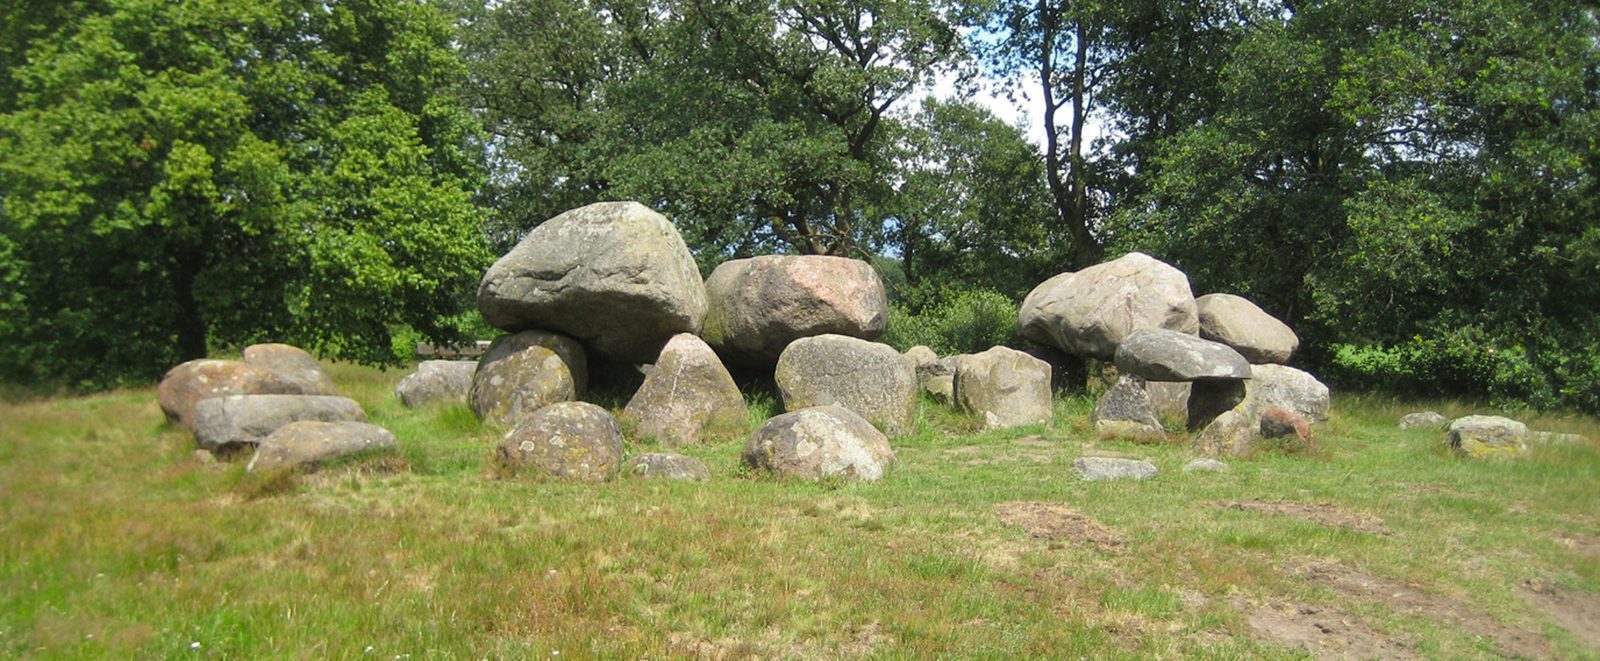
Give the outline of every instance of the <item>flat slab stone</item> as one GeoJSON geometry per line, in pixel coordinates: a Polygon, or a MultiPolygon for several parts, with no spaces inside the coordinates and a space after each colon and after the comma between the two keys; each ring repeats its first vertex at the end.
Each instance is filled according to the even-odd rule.
{"type": "Polygon", "coordinates": [[[684,480],[710,480],[710,472],[705,463],[696,458],[678,454],[660,453],[639,454],[626,461],[622,474],[640,478],[684,480]]]}
{"type": "Polygon", "coordinates": [[[1150,329],[1136,332],[1124,338],[1116,352],[1115,364],[1119,371],[1139,376],[1151,381],[1188,382],[1210,380],[1241,380],[1251,378],[1251,366],[1243,356],[1228,346],[1183,333],[1161,329],[1150,329]]]}
{"type": "Polygon", "coordinates": [[[262,440],[247,467],[247,472],[260,472],[284,467],[313,465],[356,454],[371,451],[391,451],[399,447],[395,437],[389,430],[368,423],[349,421],[330,422],[318,421],[299,421],[284,425],[262,440]]]}
{"type": "Polygon", "coordinates": [[[1073,461],[1073,467],[1085,481],[1117,480],[1122,479],[1145,480],[1158,474],[1158,469],[1148,461],[1106,457],[1081,457],[1073,461]]]}

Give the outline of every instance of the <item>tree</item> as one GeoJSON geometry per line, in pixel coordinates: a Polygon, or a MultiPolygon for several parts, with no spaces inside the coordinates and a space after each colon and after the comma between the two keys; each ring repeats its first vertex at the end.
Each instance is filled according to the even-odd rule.
{"type": "Polygon", "coordinates": [[[438,341],[457,340],[470,292],[486,261],[478,208],[468,198],[481,176],[474,124],[449,91],[462,69],[450,50],[451,24],[429,6],[398,0],[362,0],[333,4],[309,0],[231,3],[116,0],[33,43],[27,63],[13,74],[21,91],[14,110],[0,117],[0,229],[14,252],[0,276],[20,280],[21,327],[0,367],[6,379],[97,386],[154,378],[177,361],[203,356],[209,348],[269,339],[297,343],[332,357],[378,362],[396,361],[390,330],[407,325],[438,341]]]}

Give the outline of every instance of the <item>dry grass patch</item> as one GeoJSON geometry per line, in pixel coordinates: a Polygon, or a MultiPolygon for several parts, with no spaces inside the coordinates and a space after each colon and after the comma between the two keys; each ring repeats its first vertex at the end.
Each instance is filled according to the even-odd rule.
{"type": "Polygon", "coordinates": [[[1107,552],[1120,552],[1128,542],[1124,535],[1067,505],[1060,503],[1018,501],[1001,503],[995,506],[1001,521],[1008,525],[1020,527],[1032,537],[1050,541],[1064,540],[1089,546],[1107,552]]]}
{"type": "Polygon", "coordinates": [[[1282,501],[1245,500],[1216,502],[1216,506],[1234,510],[1287,516],[1322,525],[1344,528],[1360,532],[1385,536],[1391,534],[1381,519],[1371,514],[1349,511],[1335,505],[1324,503],[1319,504],[1282,501]]]}

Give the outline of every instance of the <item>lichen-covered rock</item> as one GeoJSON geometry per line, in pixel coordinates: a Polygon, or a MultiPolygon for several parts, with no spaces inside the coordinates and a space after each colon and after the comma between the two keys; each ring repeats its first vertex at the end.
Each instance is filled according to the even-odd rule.
{"type": "Polygon", "coordinates": [[[1446,431],[1446,440],[1452,449],[1467,457],[1508,459],[1526,456],[1530,452],[1526,442],[1529,432],[1527,426],[1522,422],[1498,416],[1473,415],[1455,419],[1449,425],[1446,431]]]}
{"type": "Polygon", "coordinates": [[[390,451],[399,448],[395,436],[388,430],[368,423],[349,421],[328,422],[307,420],[288,423],[263,438],[247,467],[247,472],[259,472],[293,466],[309,466],[360,453],[390,451]]]}
{"type": "Polygon", "coordinates": [[[1181,426],[1188,420],[1189,402],[1194,384],[1186,382],[1146,382],[1144,388],[1150,398],[1153,412],[1163,423],[1181,426]]]}
{"type": "Polygon", "coordinates": [[[925,345],[916,345],[907,350],[903,355],[911,363],[919,378],[927,371],[942,368],[937,353],[925,345]]]}
{"type": "Polygon", "coordinates": [[[1124,375],[1098,399],[1089,419],[1100,438],[1124,438],[1141,441],[1160,441],[1166,439],[1162,422],[1156,413],[1144,379],[1135,375],[1124,375]]]}
{"type": "Polygon", "coordinates": [[[653,453],[634,456],[627,460],[623,474],[641,478],[654,479],[695,480],[710,480],[710,471],[700,459],[677,454],[653,453]]]}
{"type": "Polygon", "coordinates": [[[981,353],[966,355],[957,366],[953,383],[954,399],[960,408],[981,418],[986,429],[992,429],[1037,424],[1047,424],[1053,420],[1053,405],[1050,386],[1051,372],[1049,364],[1020,351],[997,345],[981,353]]]}
{"type": "Polygon", "coordinates": [[[1402,417],[1398,423],[1399,428],[1404,429],[1420,428],[1431,429],[1442,429],[1451,421],[1444,416],[1434,411],[1423,411],[1408,414],[1402,417]]]}
{"type": "Polygon", "coordinates": [[[676,333],[699,331],[707,309],[705,288],[694,259],[678,232],[666,218],[637,202],[601,202],[565,212],[535,227],[517,246],[487,270],[477,294],[478,309],[489,324],[512,332],[533,329],[554,330],[576,337],[602,357],[637,365],[654,359],[663,344],[676,333]]]}
{"type": "Polygon", "coordinates": [[[347,421],[364,422],[368,419],[360,404],[348,398],[332,396],[267,394],[263,395],[234,395],[203,400],[195,408],[194,425],[197,447],[217,453],[230,454],[256,444],[275,431],[292,422],[308,420],[330,422],[347,421]]]}
{"type": "Polygon", "coordinates": [[[468,399],[469,405],[479,418],[492,425],[510,428],[528,415],[546,406],[575,399],[576,393],[575,384],[565,361],[553,351],[542,346],[532,345],[496,361],[481,363],[474,375],[468,399]]]}
{"type": "Polygon", "coordinates": [[[1073,467],[1085,481],[1117,480],[1122,479],[1145,480],[1158,474],[1158,469],[1148,461],[1107,457],[1081,457],[1073,461],[1073,467]]]}
{"type": "Polygon", "coordinates": [[[888,303],[881,279],[868,263],[855,259],[815,255],[772,255],[725,261],[706,280],[709,309],[701,335],[730,365],[753,368],[771,367],[790,343],[800,338],[831,334],[871,340],[880,337],[887,327],[888,303]]]}
{"type": "Polygon", "coordinates": [[[535,330],[530,330],[499,336],[493,340],[478,361],[479,365],[488,365],[504,359],[531,346],[540,346],[552,351],[567,365],[568,371],[573,380],[575,392],[579,395],[586,393],[589,377],[589,368],[587,355],[581,343],[570,337],[557,333],[535,330]]]}
{"type": "Polygon", "coordinates": [[[707,437],[742,433],[747,411],[741,393],[730,374],[709,346],[693,334],[680,334],[672,338],[666,345],[641,386],[625,407],[623,416],[638,434],[671,443],[695,443],[707,437]]]}
{"type": "Polygon", "coordinates": [[[315,358],[300,348],[280,343],[252,344],[241,353],[243,362],[270,370],[295,386],[296,394],[319,395],[338,395],[336,386],[315,358]]]}
{"type": "Polygon", "coordinates": [[[1291,328],[1247,299],[1232,294],[1210,294],[1196,298],[1199,320],[1199,333],[1202,338],[1221,343],[1235,349],[1251,363],[1286,363],[1298,347],[1299,339],[1291,328]]]}
{"type": "Polygon", "coordinates": [[[620,426],[612,415],[598,406],[584,402],[560,402],[536,410],[524,417],[504,436],[497,449],[496,458],[501,467],[514,471],[530,471],[541,477],[572,481],[597,482],[609,481],[618,475],[622,461],[623,441],[620,426]]]}
{"type": "Polygon", "coordinates": [[[1329,388],[1307,372],[1288,366],[1272,364],[1252,365],[1252,378],[1246,384],[1252,398],[1258,401],[1263,408],[1280,406],[1294,412],[1313,424],[1327,421],[1331,407],[1331,398],[1329,388]]]}
{"type": "Polygon", "coordinates": [[[478,366],[478,361],[429,360],[420,362],[415,371],[401,380],[396,387],[396,393],[405,408],[415,408],[436,403],[466,403],[474,374],[478,366]]]}
{"type": "Polygon", "coordinates": [[[1129,253],[1123,257],[1078,271],[1060,274],[1041,283],[1026,297],[1018,312],[1021,337],[1042,345],[1055,347],[1074,355],[1111,361],[1124,337],[1136,331],[1159,328],[1190,334],[1198,331],[1197,308],[1187,277],[1177,269],[1141,253],[1129,253]]]}
{"type": "Polygon", "coordinates": [[[1215,417],[1191,442],[1191,451],[1209,457],[1226,456],[1246,456],[1254,451],[1259,433],[1260,419],[1254,407],[1246,402],[1215,417]]]}
{"type": "Polygon", "coordinates": [[[239,361],[199,359],[183,363],[169,370],[157,388],[160,406],[168,420],[186,429],[193,430],[196,405],[201,400],[233,395],[282,394],[300,394],[297,386],[271,370],[239,361]]]}
{"type": "Polygon", "coordinates": [[[894,463],[894,454],[886,436],[853,411],[839,406],[820,406],[793,411],[775,417],[751,434],[743,450],[743,462],[752,468],[806,480],[840,477],[860,481],[876,481],[882,479],[894,463]]]}
{"type": "Polygon", "coordinates": [[[779,356],[775,376],[786,412],[821,406],[838,405],[850,409],[893,436],[910,432],[914,412],[917,382],[912,365],[890,346],[847,336],[829,334],[796,340],[779,356]]]}
{"type": "Polygon", "coordinates": [[[1172,381],[1191,382],[1205,380],[1239,380],[1252,378],[1251,365],[1238,352],[1227,346],[1191,335],[1163,329],[1150,329],[1136,332],[1125,337],[1116,352],[1115,365],[1120,372],[1139,376],[1151,381],[1172,381]]]}

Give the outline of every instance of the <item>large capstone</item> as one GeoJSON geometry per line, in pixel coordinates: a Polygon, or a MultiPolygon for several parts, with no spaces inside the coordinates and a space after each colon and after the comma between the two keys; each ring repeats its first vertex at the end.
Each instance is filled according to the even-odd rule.
{"type": "Polygon", "coordinates": [[[415,371],[405,377],[397,384],[396,393],[405,407],[414,408],[437,403],[465,404],[478,363],[477,361],[437,360],[427,360],[420,363],[415,371]]]}
{"type": "Polygon", "coordinates": [[[568,211],[537,226],[511,251],[487,270],[476,295],[480,311],[489,324],[512,332],[531,329],[553,330],[574,336],[604,358],[638,365],[654,359],[665,342],[679,332],[698,332],[706,311],[705,289],[696,264],[681,236],[666,218],[637,202],[602,202],[568,211]]]}
{"type": "Polygon", "coordinates": [[[553,351],[542,346],[532,345],[493,362],[482,362],[474,375],[468,399],[470,407],[484,422],[501,427],[511,427],[526,416],[543,407],[556,403],[570,401],[576,398],[575,384],[565,361],[553,351]]]}
{"type": "Polygon", "coordinates": [[[837,477],[862,481],[875,481],[883,478],[894,462],[894,454],[886,436],[854,412],[839,406],[821,406],[794,411],[774,417],[750,435],[743,451],[743,460],[749,467],[806,480],[837,477]]]}
{"type": "Polygon", "coordinates": [[[330,422],[320,421],[297,421],[285,425],[263,438],[247,467],[247,472],[259,472],[294,466],[310,466],[353,455],[371,452],[386,452],[396,450],[398,446],[395,436],[384,428],[363,422],[347,421],[330,422]]]}
{"type": "Polygon", "coordinates": [[[775,375],[785,410],[792,411],[819,406],[838,405],[853,411],[893,436],[909,432],[914,414],[917,382],[913,366],[890,346],[851,337],[830,334],[796,340],[780,356],[775,375]]]}
{"type": "Polygon", "coordinates": [[[1037,286],[1024,300],[1019,311],[1019,324],[1022,337],[1039,344],[1058,348],[1070,354],[1109,361],[1114,359],[1117,348],[1126,336],[1140,330],[1160,328],[1189,334],[1197,333],[1198,323],[1195,301],[1186,275],[1173,267],[1141,253],[1129,253],[1123,257],[1078,271],[1060,274],[1037,286]]]}
{"type": "Polygon", "coordinates": [[[706,438],[743,435],[746,410],[741,393],[732,377],[709,346],[695,335],[681,334],[672,338],[666,345],[641,386],[625,408],[623,418],[640,435],[675,444],[696,443],[706,438]]]}
{"type": "Polygon", "coordinates": [[[1450,422],[1446,431],[1446,441],[1453,450],[1467,457],[1507,459],[1526,456],[1529,452],[1527,441],[1530,429],[1522,422],[1499,416],[1472,415],[1458,418],[1450,422]]]}
{"type": "Polygon", "coordinates": [[[1247,299],[1232,294],[1209,294],[1196,299],[1199,318],[1200,337],[1232,347],[1252,363],[1286,363],[1298,347],[1299,339],[1291,328],[1247,299]]]}
{"type": "Polygon", "coordinates": [[[253,344],[242,351],[243,362],[270,370],[294,385],[297,394],[320,395],[338,395],[336,386],[315,358],[300,348],[280,343],[253,344]]]}
{"type": "Polygon", "coordinates": [[[276,394],[301,394],[297,385],[268,369],[240,361],[200,359],[183,363],[170,370],[159,384],[157,390],[160,406],[168,420],[186,429],[193,430],[196,405],[202,400],[233,395],[276,394]]]}
{"type": "Polygon", "coordinates": [[[1053,420],[1053,404],[1051,396],[1051,369],[1049,363],[1014,349],[997,346],[983,352],[965,356],[956,368],[953,383],[954,399],[959,407],[983,420],[985,428],[991,429],[1038,424],[1047,424],[1053,420]]]}
{"type": "Polygon", "coordinates": [[[309,420],[329,422],[346,421],[366,422],[367,418],[360,404],[348,398],[333,396],[267,394],[263,395],[235,395],[203,400],[196,406],[194,422],[198,448],[216,453],[229,454],[257,444],[271,433],[292,422],[309,420]]]}
{"type": "Polygon", "coordinates": [[[815,255],[787,256],[774,255],[727,261],[717,267],[706,281],[709,308],[701,336],[732,365],[753,368],[771,368],[791,341],[827,333],[871,340],[884,334],[888,317],[887,295],[880,278],[867,262],[847,258],[815,255]]]}
{"type": "Polygon", "coordinates": [[[527,415],[506,434],[497,448],[496,457],[501,467],[516,472],[528,471],[540,477],[572,481],[599,482],[611,480],[618,475],[622,461],[623,441],[620,426],[612,415],[598,406],[585,402],[563,402],[544,407],[527,415]]]}
{"type": "Polygon", "coordinates": [[[1170,381],[1189,382],[1205,380],[1241,380],[1251,378],[1251,366],[1238,352],[1227,346],[1191,335],[1163,329],[1150,329],[1128,335],[1117,350],[1115,362],[1117,369],[1123,373],[1137,375],[1151,381],[1170,381]]]}

